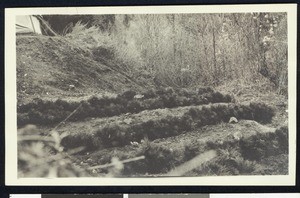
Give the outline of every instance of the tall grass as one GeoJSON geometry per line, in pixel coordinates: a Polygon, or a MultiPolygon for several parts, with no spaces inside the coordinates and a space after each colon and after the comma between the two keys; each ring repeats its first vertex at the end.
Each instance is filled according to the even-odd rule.
{"type": "Polygon", "coordinates": [[[90,51],[93,55],[95,60],[102,62],[108,63],[112,66],[117,67],[121,69],[129,74],[135,69],[143,66],[143,61],[141,61],[141,57],[140,53],[136,48],[134,40],[129,41],[125,41],[119,34],[115,34],[101,31],[98,26],[88,26],[78,21],[65,36],[68,39],[73,43],[85,49],[90,51]]]}
{"type": "Polygon", "coordinates": [[[93,51],[95,58],[99,59],[108,57],[114,60],[113,65],[117,66],[137,77],[141,71],[147,72],[158,86],[187,87],[200,84],[207,85],[220,85],[238,79],[243,82],[254,83],[265,78],[282,90],[287,86],[287,55],[287,47],[286,42],[287,38],[286,15],[281,13],[275,14],[260,13],[258,18],[257,13],[247,13],[245,14],[173,14],[157,15],[153,14],[137,15],[114,15],[114,22],[109,29],[105,30],[97,28],[96,24],[89,26],[79,22],[75,24],[66,36],[79,45],[93,51]],[[107,49],[111,54],[106,56],[102,49],[107,49]],[[268,74],[262,74],[261,70],[266,70],[268,74]],[[267,15],[268,19],[263,16],[267,15]]]}

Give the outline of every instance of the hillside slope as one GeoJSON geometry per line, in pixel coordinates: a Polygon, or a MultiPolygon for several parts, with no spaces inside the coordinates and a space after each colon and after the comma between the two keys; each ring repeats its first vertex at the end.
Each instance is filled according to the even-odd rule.
{"type": "Polygon", "coordinates": [[[138,85],[126,76],[102,63],[93,60],[92,55],[88,52],[83,50],[78,46],[76,46],[67,40],[61,37],[29,36],[17,36],[16,42],[17,48],[17,79],[18,101],[19,104],[30,101],[32,99],[37,97],[51,99],[60,98],[77,97],[89,95],[102,94],[106,92],[118,92],[129,88],[137,90],[141,89],[141,85],[138,85]]]}

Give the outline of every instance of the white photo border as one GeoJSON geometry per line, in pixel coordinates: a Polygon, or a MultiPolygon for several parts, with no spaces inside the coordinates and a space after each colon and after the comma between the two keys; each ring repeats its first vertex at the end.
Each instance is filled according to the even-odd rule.
{"type": "Polygon", "coordinates": [[[129,6],[124,7],[120,6],[110,7],[53,7],[19,8],[9,8],[5,9],[5,110],[5,147],[6,151],[5,156],[5,184],[19,186],[64,186],[68,185],[73,186],[174,186],[242,186],[294,186],[296,182],[296,107],[296,98],[297,92],[296,87],[297,65],[297,4],[251,4],[243,5],[212,5],[190,6],[129,6]],[[17,108],[16,69],[16,45],[15,22],[15,16],[19,15],[56,14],[141,14],[157,14],[180,13],[244,13],[246,12],[286,12],[288,21],[288,84],[289,148],[289,174],[282,176],[214,176],[192,177],[132,178],[47,178],[18,178],[17,161],[17,108]]]}

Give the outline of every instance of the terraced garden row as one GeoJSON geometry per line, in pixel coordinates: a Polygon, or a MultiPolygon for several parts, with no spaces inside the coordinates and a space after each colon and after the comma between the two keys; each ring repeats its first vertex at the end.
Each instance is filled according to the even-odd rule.
{"type": "MultiPolygon", "coordinates": [[[[78,163],[85,162],[80,164],[89,167],[110,163],[111,158],[115,157],[121,160],[129,159],[139,156],[145,156],[144,160],[128,163],[121,172],[116,176],[131,176],[131,177],[143,175],[152,176],[160,176],[200,154],[212,149],[217,151],[217,157],[192,171],[188,172],[183,176],[234,175],[254,175],[277,174],[287,174],[288,134],[288,128],[283,126],[276,129],[267,127],[253,121],[245,120],[233,125],[228,123],[205,127],[194,130],[186,134],[182,134],[177,136],[159,139],[151,142],[146,141],[137,145],[130,145],[123,147],[119,147],[104,149],[100,150],[88,155],[78,155],[78,163]]],[[[94,169],[91,174],[95,176],[102,176],[107,174],[109,170],[108,168],[94,169]]]]}
{"type": "Polygon", "coordinates": [[[169,88],[154,90],[149,90],[139,94],[132,90],[126,91],[114,97],[91,97],[90,99],[79,101],[70,101],[64,100],[48,101],[40,99],[36,99],[29,103],[19,106],[17,110],[18,112],[18,126],[20,127],[27,124],[48,125],[53,125],[62,121],[76,109],[76,112],[67,120],[75,122],[92,117],[107,117],[114,116],[126,113],[137,113],[146,110],[165,108],[173,108],[182,106],[199,105],[209,104],[210,103],[231,102],[233,98],[229,95],[225,95],[215,91],[209,87],[207,88],[200,88],[196,91],[192,91],[184,89],[175,89],[169,88]]]}
{"type": "Polygon", "coordinates": [[[37,124],[44,135],[51,133],[53,126],[70,116],[67,121],[62,123],[56,130],[60,134],[67,134],[60,143],[67,153],[79,147],[85,147],[82,151],[76,154],[72,154],[78,166],[90,170],[92,176],[106,176],[112,170],[105,168],[91,170],[93,166],[111,163],[114,157],[120,160],[125,160],[141,156],[145,159],[126,164],[121,172],[113,173],[113,176],[162,176],[174,168],[210,150],[216,151],[217,156],[192,171],[186,173],[187,176],[216,175],[267,174],[271,173],[286,174],[286,170],[288,147],[288,132],[287,127],[271,128],[263,125],[271,122],[275,113],[275,109],[263,103],[232,103],[233,97],[215,91],[210,88],[200,88],[196,91],[166,88],[157,90],[149,90],[143,93],[137,93],[133,91],[127,91],[112,97],[94,97],[80,101],[57,100],[53,101],[36,100],[18,108],[18,125],[31,124],[37,124]],[[239,123],[228,123],[233,118],[239,123]],[[273,160],[276,167],[271,168],[273,160]]]}
{"type": "Polygon", "coordinates": [[[232,116],[239,120],[242,119],[254,120],[263,123],[270,122],[274,114],[274,110],[270,107],[261,103],[240,104],[228,103],[220,103],[215,104],[181,107],[170,109],[147,110],[136,114],[128,114],[106,118],[91,119],[79,122],[66,124],[57,131],[62,132],[67,132],[70,134],[62,140],[63,147],[70,148],[74,148],[80,146],[84,146],[88,150],[93,150],[101,148],[117,147],[127,145],[133,142],[139,142],[144,139],[147,139],[151,141],[156,139],[180,135],[180,134],[208,125],[213,125],[224,122],[227,123],[232,116]]]}

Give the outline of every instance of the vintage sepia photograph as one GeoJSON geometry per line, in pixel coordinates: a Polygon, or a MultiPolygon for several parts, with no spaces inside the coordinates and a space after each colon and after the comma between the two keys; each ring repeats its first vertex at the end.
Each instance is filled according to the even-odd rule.
{"type": "MultiPolygon", "coordinates": [[[[6,89],[6,100],[12,109],[6,108],[14,117],[7,117],[16,131],[6,131],[6,142],[14,144],[7,149],[15,154],[17,160],[7,161],[15,163],[15,179],[38,178],[85,178],[146,179],[191,178],[195,179],[251,176],[254,185],[259,184],[260,180],[255,181],[252,176],[286,176],[292,183],[295,176],[295,145],[296,123],[295,110],[296,84],[296,27],[287,26],[294,23],[292,16],[296,16],[296,5],[252,6],[249,10],[244,4],[235,12],[233,7],[224,7],[224,11],[207,10],[200,6],[166,8],[154,7],[148,12],[141,9],[128,8],[119,12],[103,8],[98,12],[85,8],[73,10],[61,9],[12,9],[5,13],[13,19],[9,27],[13,31],[9,36],[13,45],[6,43],[6,61],[16,64],[6,74],[6,82],[15,88],[16,93],[9,94],[15,89],[6,89]],[[9,50],[16,53],[7,55],[9,50]]],[[[210,6],[217,9],[222,6],[210,6]]]]}

